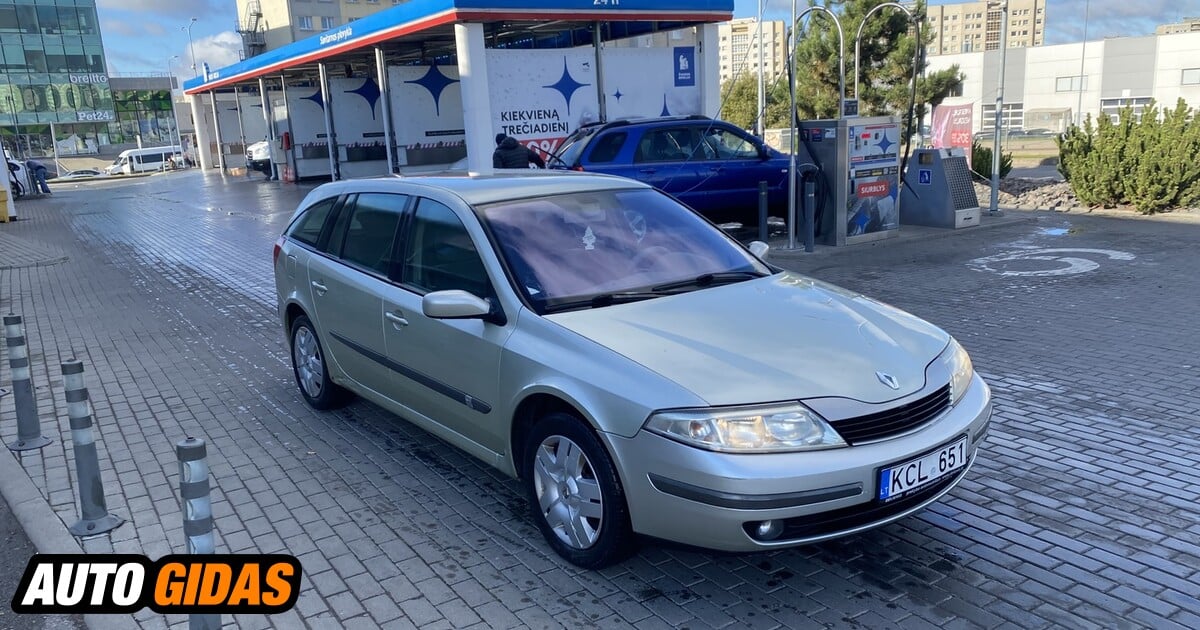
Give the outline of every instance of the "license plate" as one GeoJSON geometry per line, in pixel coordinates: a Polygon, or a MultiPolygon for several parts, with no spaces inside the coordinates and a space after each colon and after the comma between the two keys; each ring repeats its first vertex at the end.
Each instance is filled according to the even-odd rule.
{"type": "Polygon", "coordinates": [[[920,457],[895,466],[882,469],[879,474],[879,488],[878,497],[880,501],[890,501],[901,497],[934,482],[943,477],[967,465],[966,448],[967,437],[958,440],[920,457]]]}

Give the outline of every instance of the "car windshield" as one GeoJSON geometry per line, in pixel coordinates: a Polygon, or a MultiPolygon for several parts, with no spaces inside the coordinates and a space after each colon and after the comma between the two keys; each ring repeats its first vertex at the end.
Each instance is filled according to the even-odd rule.
{"type": "Polygon", "coordinates": [[[772,271],[725,234],[684,206],[656,190],[640,189],[581,192],[503,202],[480,207],[482,214],[520,290],[539,313],[603,306],[632,299],[645,299],[768,275],[772,271]]]}

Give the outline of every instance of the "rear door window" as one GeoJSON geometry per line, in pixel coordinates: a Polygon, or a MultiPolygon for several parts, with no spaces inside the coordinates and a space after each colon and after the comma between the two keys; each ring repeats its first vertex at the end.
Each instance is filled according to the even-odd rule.
{"type": "Polygon", "coordinates": [[[344,262],[381,276],[387,276],[394,261],[394,242],[400,219],[408,200],[407,196],[392,194],[366,193],[357,196],[352,212],[341,212],[343,216],[350,216],[345,225],[345,238],[340,250],[340,257],[344,262]]]}
{"type": "Polygon", "coordinates": [[[287,232],[288,237],[299,242],[316,247],[323,229],[337,199],[334,197],[317,202],[304,211],[292,225],[287,232]]]}
{"type": "Polygon", "coordinates": [[[699,142],[691,128],[684,126],[655,128],[646,131],[639,142],[634,157],[634,162],[667,162],[684,161],[690,159],[693,152],[697,150],[699,142]]]}
{"type": "Polygon", "coordinates": [[[628,136],[627,132],[617,132],[603,135],[594,142],[594,147],[589,154],[588,158],[589,162],[597,164],[610,163],[614,161],[620,152],[628,136]]]}

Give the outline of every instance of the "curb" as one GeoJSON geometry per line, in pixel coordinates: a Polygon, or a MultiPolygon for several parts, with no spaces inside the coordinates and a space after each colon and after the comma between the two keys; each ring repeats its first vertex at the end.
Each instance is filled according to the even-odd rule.
{"type": "MultiPolygon", "coordinates": [[[[68,531],[62,520],[56,515],[15,457],[7,448],[0,448],[0,493],[12,509],[13,515],[40,554],[83,554],[82,549],[78,541],[68,531]]],[[[88,614],[83,616],[85,623],[90,630],[126,630],[141,625],[129,614],[88,614]]]]}
{"type": "MultiPolygon", "coordinates": [[[[843,246],[823,246],[811,253],[805,252],[799,247],[795,250],[789,250],[773,247],[767,254],[768,260],[785,260],[792,261],[839,255],[845,253],[861,252],[864,248],[877,247],[920,241],[934,240],[1012,225],[1038,221],[1039,217],[1030,211],[1018,208],[1006,207],[1000,209],[1006,214],[991,219],[976,226],[963,229],[944,228],[937,231],[923,232],[907,236],[903,234],[897,237],[853,245],[843,246]]],[[[987,216],[986,210],[983,216],[987,216]]]]}

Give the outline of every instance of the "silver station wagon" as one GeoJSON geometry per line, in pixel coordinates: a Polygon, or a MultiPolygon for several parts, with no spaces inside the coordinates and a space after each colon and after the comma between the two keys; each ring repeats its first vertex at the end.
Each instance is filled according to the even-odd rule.
{"type": "Polygon", "coordinates": [[[971,467],[991,416],[990,392],[959,343],[937,327],[887,305],[766,263],[764,243],[744,247],[685,206],[645,184],[608,175],[535,172],[497,175],[356,180],[322,185],[309,194],[274,247],[279,309],[301,394],[315,409],[332,409],[353,391],[522,481],[537,525],[552,548],[572,564],[598,569],[632,553],[639,535],[717,550],[756,551],[816,542],[875,528],[913,513],[948,492],[971,467]]]}

